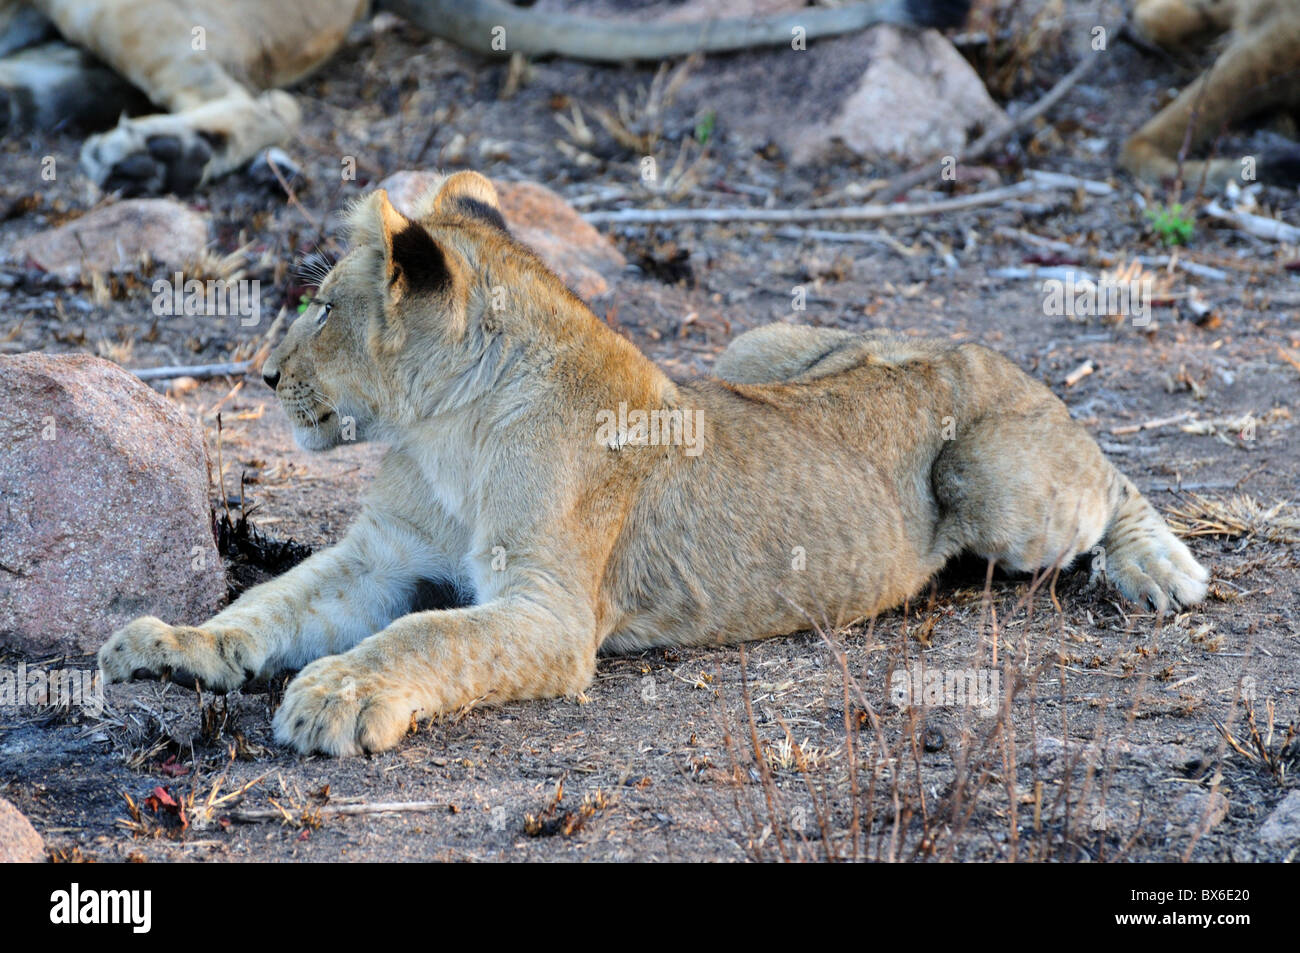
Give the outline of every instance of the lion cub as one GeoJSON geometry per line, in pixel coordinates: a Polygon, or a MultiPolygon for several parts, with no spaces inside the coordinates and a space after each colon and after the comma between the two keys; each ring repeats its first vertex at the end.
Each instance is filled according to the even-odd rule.
{"type": "Polygon", "coordinates": [[[489,180],[463,171],[448,178],[414,219],[404,218],[378,190],[350,210],[351,250],[331,271],[263,369],[305,448],[323,451],[352,436],[391,444],[362,513],[341,543],[245,594],[201,627],[173,626],[147,616],[114,633],[98,654],[108,680],[164,675],[224,692],[259,674],[302,666],[274,719],[276,737],[299,750],[343,755],[392,747],[413,720],[468,705],[578,693],[591,682],[598,652],[737,641],[793,633],[809,626],[805,609],[861,618],[898,606],[959,552],[971,551],[1023,572],[1064,564],[1102,545],[1108,579],[1127,596],[1161,612],[1202,599],[1208,574],[1048,389],[988,349],[774,324],[739,336],[719,359],[715,378],[677,384],[590,311],[532,252],[510,238],[489,180]],[[455,587],[462,606],[414,612],[417,589],[428,580],[455,587]]]}

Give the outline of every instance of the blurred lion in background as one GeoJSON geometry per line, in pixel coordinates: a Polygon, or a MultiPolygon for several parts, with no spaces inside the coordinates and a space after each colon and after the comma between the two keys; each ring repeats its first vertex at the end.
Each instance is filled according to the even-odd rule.
{"type": "Polygon", "coordinates": [[[0,131],[73,125],[112,129],[88,137],[81,152],[81,169],[101,187],[128,195],[189,192],[201,184],[243,166],[266,147],[287,143],[300,123],[297,102],[281,88],[299,82],[331,58],[345,42],[351,26],[382,7],[437,36],[488,56],[558,56],[595,61],[659,60],[699,52],[715,52],[789,43],[792,28],[801,28],[809,39],[852,32],[881,22],[914,27],[952,27],[964,22],[971,0],[876,0],[835,8],[807,8],[786,14],[690,22],[635,22],[541,12],[496,0],[379,0],[372,6],[369,0],[0,0],[0,131]]]}
{"type": "MultiPolygon", "coordinates": [[[[1300,2],[1296,0],[1135,0],[1134,26],[1142,37],[1168,50],[1193,48],[1226,34],[1226,45],[1211,68],[1131,137],[1123,149],[1121,165],[1134,175],[1154,183],[1174,179],[1179,173],[1179,156],[1185,147],[1189,153],[1212,142],[1230,125],[1262,114],[1300,112],[1300,2]]],[[[1252,177],[1287,185],[1300,180],[1300,146],[1271,151],[1248,162],[1239,157],[1183,162],[1182,179],[1195,184],[1204,176],[1209,185],[1218,188],[1230,181],[1250,181],[1252,177]]]]}

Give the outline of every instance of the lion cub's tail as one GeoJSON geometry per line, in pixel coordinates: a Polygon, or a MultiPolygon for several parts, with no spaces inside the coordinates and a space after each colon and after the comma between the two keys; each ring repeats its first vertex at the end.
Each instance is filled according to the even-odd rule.
{"type": "Polygon", "coordinates": [[[1110,520],[1102,538],[1102,565],[1094,564],[1094,571],[1103,570],[1110,582],[1135,603],[1149,605],[1159,613],[1198,603],[1207,593],[1208,571],[1198,563],[1189,550],[1173,533],[1165,521],[1128,478],[1112,468],[1110,520]]]}

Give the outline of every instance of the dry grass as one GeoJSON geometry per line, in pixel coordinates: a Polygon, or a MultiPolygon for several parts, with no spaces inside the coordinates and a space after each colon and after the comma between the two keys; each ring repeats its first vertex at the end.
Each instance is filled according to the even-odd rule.
{"type": "Polygon", "coordinates": [[[586,117],[587,112],[618,146],[633,156],[638,164],[638,180],[648,195],[676,202],[687,196],[703,179],[709,163],[708,135],[701,142],[692,136],[684,137],[674,153],[665,131],[667,112],[689,74],[702,60],[698,57],[689,57],[674,67],[666,63],[659,68],[648,87],[641,87],[632,98],[620,91],[612,109],[590,103],[585,110],[576,103],[569,103],[569,116],[557,112],[555,119],[567,133],[567,140],[557,140],[557,148],[580,166],[598,163],[590,151],[597,143],[596,134],[586,117]]]}
{"type": "Polygon", "coordinates": [[[599,790],[585,795],[581,803],[571,810],[563,807],[564,786],[562,778],[557,784],[552,796],[537,814],[525,813],[523,831],[530,837],[564,836],[570,837],[582,830],[592,818],[611,807],[613,802],[604,792],[599,790]]]}
{"type": "Polygon", "coordinates": [[[1291,721],[1284,728],[1276,724],[1275,702],[1269,698],[1265,703],[1265,724],[1262,729],[1257,723],[1254,701],[1250,698],[1243,698],[1246,713],[1243,737],[1239,738],[1227,724],[1215,720],[1216,730],[1231,749],[1251,763],[1266,770],[1279,786],[1285,785],[1289,775],[1300,763],[1300,722],[1291,721]]]}
{"type": "Polygon", "coordinates": [[[1287,501],[1279,501],[1269,506],[1246,494],[1217,499],[1187,492],[1176,504],[1165,508],[1166,519],[1175,533],[1182,537],[1217,537],[1229,539],[1249,538],[1284,544],[1300,544],[1300,516],[1295,505],[1287,501]]]}
{"type": "MultiPolygon", "coordinates": [[[[934,598],[885,621],[878,641],[876,619],[861,628],[830,628],[810,620],[829,660],[823,696],[800,690],[798,697],[815,707],[843,707],[842,734],[818,718],[822,732],[797,743],[787,719],[800,719],[800,710],[783,699],[778,715],[761,703],[763,683],[751,680],[751,655],[741,646],[739,698],[723,695],[717,707],[728,764],[714,775],[731,790],[730,812],[713,811],[751,860],[898,861],[973,859],[971,855],[1008,861],[1123,860],[1147,834],[1149,805],[1136,802],[1114,775],[1119,754],[1142,749],[1130,741],[1133,728],[1153,707],[1147,688],[1164,677],[1156,644],[1162,637],[1132,617],[1124,617],[1124,641],[1138,640],[1131,650],[1090,661],[1076,647],[1091,640],[1067,621],[1055,594],[1056,573],[1044,573],[1008,606],[986,580],[982,598],[950,600],[948,615],[979,631],[969,658],[956,659],[933,652],[933,665],[961,665],[999,674],[1000,688],[994,709],[981,715],[975,706],[942,709],[884,701],[876,679],[911,669],[921,648],[901,634],[936,616],[934,598]],[[1065,701],[1067,676],[1076,678],[1086,665],[1106,687],[1083,722],[1070,715],[1065,701]],[[776,727],[782,737],[766,737],[776,727]]],[[[1168,623],[1178,633],[1185,621],[1168,623]]]]}

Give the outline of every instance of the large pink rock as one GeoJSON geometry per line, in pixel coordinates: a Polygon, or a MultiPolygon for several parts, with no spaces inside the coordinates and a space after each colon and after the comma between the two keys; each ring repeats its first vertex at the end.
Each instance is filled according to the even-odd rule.
{"type": "Polygon", "coordinates": [[[975,71],[948,39],[935,30],[910,30],[883,24],[852,35],[808,42],[806,50],[783,47],[752,50],[729,57],[724,63],[708,61],[686,78],[678,93],[678,106],[716,113],[719,132],[758,144],[775,143],[796,164],[816,164],[844,148],[868,160],[888,156],[914,163],[959,151],[976,131],[991,128],[1007,121],[975,71]]]}
{"type": "Polygon", "coordinates": [[[855,153],[868,158],[884,155],[913,160],[961,150],[973,130],[1000,124],[1007,118],[991,97],[977,73],[948,39],[934,30],[908,30],[883,25],[867,31],[858,42],[866,68],[822,130],[801,129],[790,145],[794,162],[815,162],[825,153],[830,143],[838,140],[855,153]]]}
{"type": "Polygon", "coordinates": [[[94,652],[114,630],[139,615],[155,615],[177,625],[202,622],[218,608],[225,595],[224,570],[211,532],[206,448],[201,428],[171,403],[115,364],[87,355],[56,356],[30,353],[0,357],[0,617],[0,645],[40,654],[94,652]]]}
{"type": "Polygon", "coordinates": [[[73,220],[16,241],[9,250],[9,256],[19,264],[32,263],[45,271],[59,274],[69,279],[94,272],[106,273],[134,269],[144,260],[176,267],[188,265],[200,255],[209,240],[208,217],[173,198],[143,198],[123,200],[98,207],[73,220]]]}
{"type": "Polygon", "coordinates": [[[45,858],[43,839],[26,818],[7,800],[0,798],[0,864],[44,862],[45,858]]]}
{"type": "MultiPolygon", "coordinates": [[[[612,279],[626,267],[626,260],[607,238],[584,219],[558,194],[538,183],[494,181],[503,214],[513,235],[527,245],[581,297],[590,301],[608,293],[612,279]]],[[[395,172],[380,183],[398,210],[409,215],[416,202],[427,192],[436,187],[441,178],[438,174],[420,169],[395,172]]]]}

